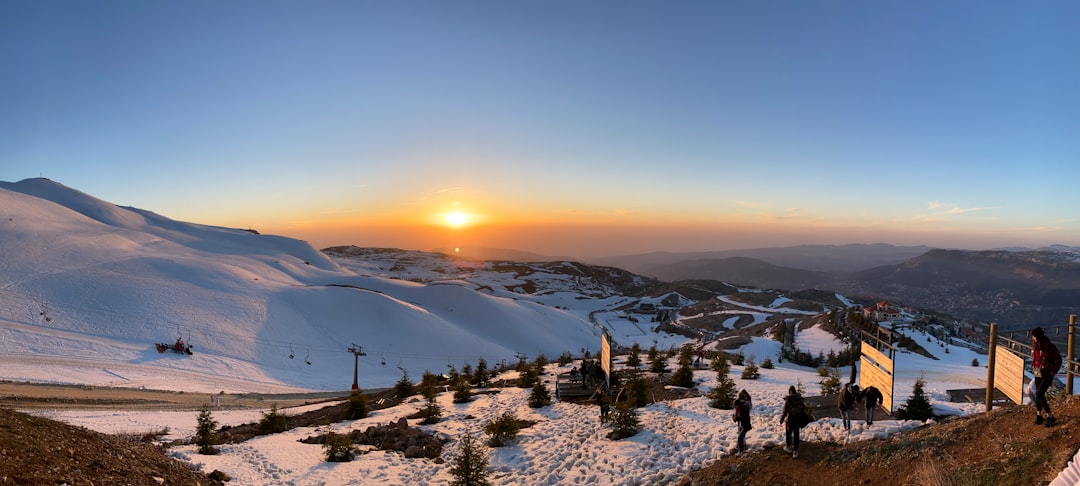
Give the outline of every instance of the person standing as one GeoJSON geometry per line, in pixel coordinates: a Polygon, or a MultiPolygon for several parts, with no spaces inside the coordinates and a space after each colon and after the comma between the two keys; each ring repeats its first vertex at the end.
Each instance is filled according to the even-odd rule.
{"type": "Polygon", "coordinates": [[[1056,346],[1047,337],[1040,326],[1031,331],[1032,341],[1032,368],[1035,375],[1035,398],[1034,403],[1036,407],[1035,425],[1044,423],[1043,411],[1046,415],[1045,423],[1046,427],[1051,427],[1056,423],[1056,419],[1052,413],[1049,404],[1046,399],[1046,393],[1053,382],[1056,374],[1062,363],[1062,358],[1056,346]]]}
{"type": "Polygon", "coordinates": [[[746,433],[752,429],[750,414],[752,407],[752,401],[748,392],[744,389],[739,392],[734,403],[734,410],[733,419],[738,425],[737,454],[742,454],[746,452],[746,433]]]}
{"type": "Polygon", "coordinates": [[[800,441],[800,429],[803,425],[804,418],[806,413],[805,404],[802,397],[794,386],[789,386],[789,393],[785,398],[782,414],[780,418],[780,423],[786,423],[785,434],[785,444],[784,451],[791,453],[793,458],[797,458],[800,441]]]}
{"type": "Polygon", "coordinates": [[[838,403],[837,405],[841,415],[844,429],[849,431],[851,427],[851,413],[859,394],[858,385],[848,383],[842,388],[838,398],[838,403]]]}
{"type": "Polygon", "coordinates": [[[861,397],[865,400],[866,420],[867,426],[871,426],[873,422],[876,409],[879,404],[883,404],[883,395],[875,386],[870,386],[861,391],[861,397]]]}

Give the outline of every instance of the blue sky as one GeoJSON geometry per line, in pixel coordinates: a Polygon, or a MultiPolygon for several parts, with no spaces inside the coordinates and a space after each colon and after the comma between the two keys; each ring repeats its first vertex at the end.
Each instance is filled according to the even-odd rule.
{"type": "Polygon", "coordinates": [[[0,8],[0,181],[42,176],[121,205],[131,205],[185,221],[243,227],[305,239],[320,247],[339,244],[417,248],[485,246],[584,256],[653,251],[701,250],[814,243],[880,242],[973,248],[1060,243],[1080,245],[1080,199],[1074,186],[1080,172],[1080,4],[1073,2],[500,2],[143,2],[6,2],[0,8]],[[451,228],[437,223],[451,210],[469,214],[469,225],[451,228]]]}

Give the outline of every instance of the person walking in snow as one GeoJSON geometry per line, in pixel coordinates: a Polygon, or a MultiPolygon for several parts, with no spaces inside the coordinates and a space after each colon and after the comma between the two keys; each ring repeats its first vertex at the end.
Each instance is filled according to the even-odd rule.
{"type": "Polygon", "coordinates": [[[841,415],[844,429],[849,431],[851,427],[851,412],[854,407],[855,402],[859,395],[858,385],[848,383],[842,388],[838,398],[838,403],[837,405],[841,415]]]}
{"type": "Polygon", "coordinates": [[[1055,379],[1055,375],[1060,368],[1062,363],[1061,355],[1056,346],[1047,337],[1041,327],[1037,327],[1031,332],[1032,340],[1032,368],[1035,375],[1035,398],[1036,414],[1035,425],[1044,423],[1043,414],[1044,410],[1046,414],[1045,427],[1051,427],[1056,423],[1056,419],[1052,413],[1049,404],[1046,399],[1046,393],[1055,379]]]}
{"type": "Polygon", "coordinates": [[[860,393],[861,397],[864,401],[866,413],[865,416],[867,426],[871,426],[873,422],[876,409],[879,404],[883,404],[883,395],[875,386],[869,386],[860,393]]]}
{"type": "Polygon", "coordinates": [[[780,423],[786,424],[785,433],[785,444],[784,451],[791,453],[793,458],[797,458],[800,441],[800,428],[804,425],[803,422],[806,412],[805,404],[802,397],[794,386],[789,386],[789,393],[785,398],[780,423]]]}
{"type": "Polygon", "coordinates": [[[739,392],[734,403],[733,421],[738,424],[737,453],[742,454],[746,452],[746,433],[752,429],[750,414],[752,407],[752,401],[748,392],[744,389],[739,392]]]}

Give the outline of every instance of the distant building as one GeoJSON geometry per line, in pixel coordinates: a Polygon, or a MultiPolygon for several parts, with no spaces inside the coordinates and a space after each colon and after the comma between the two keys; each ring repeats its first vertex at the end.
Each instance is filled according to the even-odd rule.
{"type": "Polygon", "coordinates": [[[654,314],[658,312],[656,305],[652,303],[640,303],[637,310],[638,313],[649,314],[654,314]]]}
{"type": "Polygon", "coordinates": [[[899,320],[902,316],[901,311],[897,308],[886,301],[881,301],[873,305],[866,307],[863,311],[865,316],[872,319],[877,322],[899,320]]]}

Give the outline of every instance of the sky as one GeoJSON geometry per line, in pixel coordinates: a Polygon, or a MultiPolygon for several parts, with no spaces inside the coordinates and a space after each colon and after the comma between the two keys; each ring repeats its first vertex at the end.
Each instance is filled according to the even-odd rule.
{"type": "Polygon", "coordinates": [[[319,249],[340,244],[426,250],[438,248],[507,248],[550,255],[603,256],[661,251],[699,251],[808,244],[884,243],[974,249],[1080,243],[1080,198],[1073,186],[1080,170],[1080,4],[1065,2],[798,2],[511,2],[259,2],[19,1],[0,2],[0,181],[45,177],[122,206],[133,206],[183,221],[243,228],[304,239],[319,249]]]}

